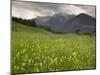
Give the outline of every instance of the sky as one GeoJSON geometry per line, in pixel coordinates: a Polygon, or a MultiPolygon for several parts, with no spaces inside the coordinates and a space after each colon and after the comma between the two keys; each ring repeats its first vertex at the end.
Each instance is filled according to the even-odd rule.
{"type": "Polygon", "coordinates": [[[21,18],[26,19],[30,19],[35,18],[39,16],[43,16],[41,17],[45,16],[49,16],[60,13],[72,14],[77,15],[81,13],[84,13],[89,15],[93,17],[95,17],[95,9],[96,11],[95,6],[83,5],[78,5],[64,4],[58,3],[60,4],[56,3],[49,3],[41,2],[43,3],[39,2],[31,2],[17,1],[12,1],[12,16],[21,18]]]}

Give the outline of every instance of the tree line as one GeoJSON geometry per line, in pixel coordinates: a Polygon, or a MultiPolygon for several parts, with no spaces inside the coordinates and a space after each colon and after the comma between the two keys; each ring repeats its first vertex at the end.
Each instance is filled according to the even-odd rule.
{"type": "Polygon", "coordinates": [[[29,19],[31,20],[25,19],[14,17],[12,17],[12,21],[15,21],[22,24],[29,26],[36,27],[37,26],[34,19],[29,19]]]}

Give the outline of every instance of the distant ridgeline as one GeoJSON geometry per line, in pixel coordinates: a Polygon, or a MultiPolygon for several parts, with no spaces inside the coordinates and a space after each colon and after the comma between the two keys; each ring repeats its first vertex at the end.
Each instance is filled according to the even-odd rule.
{"type": "Polygon", "coordinates": [[[36,27],[40,27],[45,29],[51,32],[56,33],[61,33],[59,34],[66,33],[70,33],[85,34],[96,34],[96,20],[95,18],[83,13],[82,13],[78,15],[73,15],[65,14],[59,13],[61,14],[56,14],[52,16],[40,17],[35,18],[35,19],[28,20],[24,20],[20,18],[11,17],[13,18],[11,19],[17,22],[21,23],[25,25],[36,27]]]}

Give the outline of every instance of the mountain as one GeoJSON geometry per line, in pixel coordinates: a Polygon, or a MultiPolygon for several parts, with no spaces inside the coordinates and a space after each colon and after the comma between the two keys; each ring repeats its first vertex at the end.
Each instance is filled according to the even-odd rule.
{"type": "Polygon", "coordinates": [[[52,16],[43,17],[39,17],[35,19],[36,23],[39,25],[46,26],[44,27],[49,27],[52,31],[57,32],[62,32],[62,33],[66,32],[66,29],[68,29],[64,27],[68,24],[65,22],[67,22],[71,19],[75,17],[75,15],[73,15],[58,13],[60,14],[56,14],[52,16]]]}
{"type": "Polygon", "coordinates": [[[50,16],[45,16],[47,17],[39,17],[35,18],[35,21],[38,26],[47,26],[49,25],[45,23],[49,20],[50,16]]]}
{"type": "Polygon", "coordinates": [[[79,33],[95,33],[96,29],[96,19],[86,14],[82,13],[78,15],[72,19],[68,22],[66,23],[71,26],[72,26],[70,30],[72,30],[74,32],[78,30],[81,32],[79,33]]]}
{"type": "Polygon", "coordinates": [[[75,24],[77,23],[77,24],[81,23],[79,24],[90,25],[95,25],[95,21],[96,19],[86,14],[82,13],[80,14],[74,18],[70,21],[69,20],[70,24],[72,21],[74,25],[75,24]]]}
{"type": "Polygon", "coordinates": [[[96,23],[96,19],[86,14],[82,13],[78,15],[74,16],[76,15],[72,15],[59,13],[60,14],[56,14],[52,16],[41,17],[37,17],[35,20],[37,24],[45,27],[49,27],[51,30],[55,32],[66,33],[78,32],[79,34],[79,32],[82,33],[95,33],[96,29],[95,31],[96,23]]]}

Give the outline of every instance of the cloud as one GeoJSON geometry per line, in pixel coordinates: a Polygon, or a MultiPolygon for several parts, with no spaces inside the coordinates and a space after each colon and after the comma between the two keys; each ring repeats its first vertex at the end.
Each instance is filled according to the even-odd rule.
{"type": "Polygon", "coordinates": [[[83,5],[64,5],[61,7],[62,11],[63,11],[68,13],[77,15],[81,13],[85,13],[91,16],[95,17],[95,10],[96,10],[95,6],[83,5]]]}
{"type": "Polygon", "coordinates": [[[27,17],[28,20],[29,18],[33,18],[37,16],[48,16],[48,15],[51,15],[54,14],[54,10],[56,10],[56,7],[55,6],[54,7],[52,5],[43,4],[43,3],[42,4],[41,3],[30,3],[30,2],[16,2],[14,1],[12,2],[12,14],[14,16],[25,18],[27,17]],[[55,7],[55,8],[54,7],[55,7]],[[52,9],[53,8],[53,9],[52,9]]]}
{"type": "Polygon", "coordinates": [[[12,16],[15,16],[23,18],[28,19],[34,18],[38,16],[47,16],[59,13],[65,13],[72,14],[76,15],[80,13],[85,13],[90,15],[94,17],[95,17],[95,6],[85,6],[81,5],[83,6],[79,5],[72,5],[64,4],[50,3],[45,3],[41,2],[43,3],[37,2],[30,2],[16,1],[12,1],[12,16]]]}
{"type": "Polygon", "coordinates": [[[80,8],[86,11],[86,13],[94,17],[96,17],[96,7],[94,6],[83,6],[81,7],[80,5],[80,8]]]}
{"type": "Polygon", "coordinates": [[[75,5],[63,5],[61,8],[62,12],[66,12],[72,14],[77,15],[82,12],[82,13],[86,13],[86,10],[81,9],[81,8],[75,5]]]}

